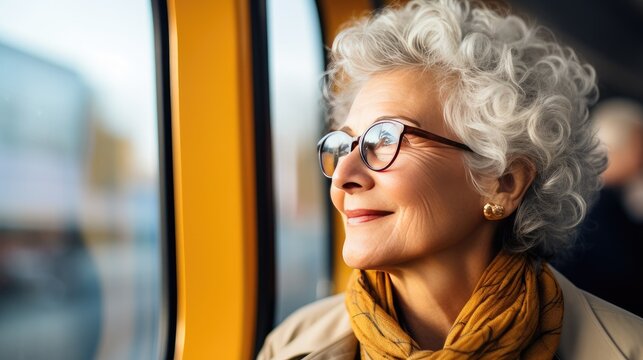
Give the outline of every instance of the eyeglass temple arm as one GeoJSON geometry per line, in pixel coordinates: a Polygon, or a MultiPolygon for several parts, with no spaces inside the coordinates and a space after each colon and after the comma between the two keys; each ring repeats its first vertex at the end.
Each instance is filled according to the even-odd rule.
{"type": "Polygon", "coordinates": [[[470,152],[475,153],[470,147],[466,145],[443,137],[414,127],[405,126],[404,132],[407,133],[419,136],[438,142],[448,145],[456,147],[470,152]]]}

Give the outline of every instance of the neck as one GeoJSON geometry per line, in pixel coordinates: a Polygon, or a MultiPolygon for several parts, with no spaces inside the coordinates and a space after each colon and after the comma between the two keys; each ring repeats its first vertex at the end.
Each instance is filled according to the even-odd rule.
{"type": "Polygon", "coordinates": [[[492,260],[496,253],[489,242],[488,244],[479,243],[475,251],[464,251],[460,250],[445,252],[411,265],[398,268],[390,272],[391,278],[395,292],[396,307],[398,311],[398,319],[421,348],[427,350],[437,350],[442,348],[449,331],[463,307],[472,295],[474,289],[486,268],[492,260]]]}

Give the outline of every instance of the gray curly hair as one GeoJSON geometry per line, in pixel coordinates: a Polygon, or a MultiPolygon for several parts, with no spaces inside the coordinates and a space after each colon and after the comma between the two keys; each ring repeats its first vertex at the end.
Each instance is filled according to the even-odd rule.
{"type": "Polygon", "coordinates": [[[345,117],[359,88],[373,75],[401,68],[427,70],[440,74],[440,89],[446,125],[476,153],[464,155],[471,180],[481,194],[486,194],[481,179],[505,175],[516,161],[527,161],[534,167],[537,175],[517,211],[506,224],[510,236],[503,236],[503,246],[511,252],[527,252],[542,258],[549,258],[561,251],[569,249],[576,238],[577,228],[600,189],[599,175],[606,167],[606,156],[590,123],[587,109],[598,97],[594,68],[579,61],[573,50],[558,44],[550,32],[543,27],[531,26],[517,16],[503,15],[480,4],[453,0],[414,0],[402,7],[387,8],[371,16],[354,22],[336,37],[331,50],[331,61],[326,74],[325,95],[329,105],[330,122],[341,122],[345,117]]]}

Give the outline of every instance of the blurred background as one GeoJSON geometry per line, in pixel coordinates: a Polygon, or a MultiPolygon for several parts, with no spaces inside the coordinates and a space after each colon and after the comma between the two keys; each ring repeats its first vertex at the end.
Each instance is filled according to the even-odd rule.
{"type": "Polygon", "coordinates": [[[643,299],[638,295],[643,293],[643,183],[643,0],[629,0],[604,1],[596,0],[583,1],[575,0],[556,1],[550,0],[538,1],[512,0],[508,3],[516,11],[549,27],[557,37],[576,51],[580,57],[594,66],[597,73],[600,97],[598,102],[590,109],[590,115],[596,122],[596,132],[608,151],[609,165],[603,177],[604,187],[597,202],[582,225],[576,248],[570,254],[562,254],[552,263],[577,286],[643,317],[643,299]]]}
{"type": "Polygon", "coordinates": [[[147,1],[22,1],[0,0],[0,181],[0,359],[149,359],[158,357],[161,262],[159,227],[159,188],[154,40],[151,7],[147,1]]]}
{"type": "MultiPolygon", "coordinates": [[[[162,165],[159,147],[159,94],[156,73],[161,52],[155,43],[152,2],[143,0],[115,0],[108,2],[77,0],[43,1],[0,0],[0,359],[153,359],[162,357],[166,339],[162,329],[167,267],[176,265],[171,253],[163,252],[163,181],[159,169],[162,165]]],[[[546,25],[597,69],[601,98],[592,113],[600,126],[596,129],[610,151],[611,162],[601,199],[584,224],[577,251],[555,261],[558,267],[581,287],[642,316],[643,301],[632,294],[643,294],[643,115],[643,0],[533,1],[515,0],[507,2],[490,1],[490,6],[508,7],[529,19],[546,25]]],[[[328,183],[318,171],[315,145],[325,129],[320,90],[326,47],[334,35],[327,27],[340,0],[266,0],[265,5],[268,70],[269,109],[274,206],[275,307],[273,323],[277,323],[300,306],[344,288],[336,273],[337,234],[327,194],[328,183]]],[[[361,8],[380,8],[388,2],[364,0],[361,8]]]]}

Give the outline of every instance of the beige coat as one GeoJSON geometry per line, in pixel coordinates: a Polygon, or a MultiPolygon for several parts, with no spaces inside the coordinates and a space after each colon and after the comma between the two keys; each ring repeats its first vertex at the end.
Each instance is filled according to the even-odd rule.
{"type": "MultiPolygon", "coordinates": [[[[584,359],[614,360],[621,359],[643,359],[643,319],[598,298],[577,288],[558,272],[554,271],[564,297],[564,315],[561,342],[556,355],[558,359],[567,360],[584,359]]],[[[344,298],[342,294],[327,298],[304,307],[293,314],[274,330],[268,337],[257,359],[262,360],[270,359],[277,360],[296,359],[317,360],[322,359],[351,360],[355,359],[357,343],[351,329],[347,312],[344,305],[344,298]]]]}

